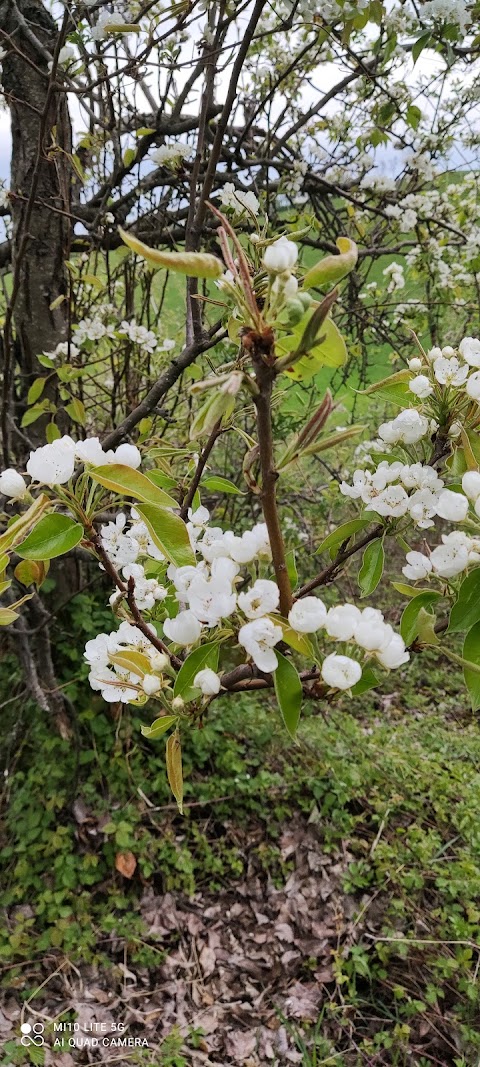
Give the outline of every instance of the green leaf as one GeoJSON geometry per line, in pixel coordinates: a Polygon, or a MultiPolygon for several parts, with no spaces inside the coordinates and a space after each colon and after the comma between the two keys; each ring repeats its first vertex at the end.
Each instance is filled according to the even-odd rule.
{"type": "Polygon", "coordinates": [[[415,130],[417,129],[422,118],[422,113],[421,109],[417,106],[412,104],[407,108],[406,117],[407,122],[409,126],[415,130]]]}
{"type": "Polygon", "coordinates": [[[85,426],[86,417],[84,404],[77,398],[74,398],[71,402],[65,405],[65,410],[72,420],[76,423],[82,426],[85,426]]]}
{"type": "Polygon", "coordinates": [[[53,406],[50,401],[44,399],[30,407],[25,411],[21,421],[21,426],[26,427],[32,424],[47,412],[54,410],[53,406]]]}
{"type": "Polygon", "coordinates": [[[9,549],[19,543],[19,539],[24,535],[26,529],[34,523],[37,514],[45,510],[50,504],[49,498],[44,493],[41,493],[27,511],[9,523],[4,533],[0,535],[0,555],[9,549]]]}
{"type": "Polygon", "coordinates": [[[463,658],[473,666],[464,665],[464,676],[466,685],[472,701],[472,710],[475,711],[480,707],[480,622],[477,622],[469,631],[466,636],[463,648],[463,658]],[[471,669],[474,667],[478,669],[471,669]]]}
{"type": "Polygon", "coordinates": [[[146,245],[132,234],[125,231],[119,226],[119,233],[121,238],[127,246],[137,254],[145,259],[150,265],[161,267],[192,277],[219,279],[224,274],[224,263],[212,254],[197,252],[184,252],[162,251],[150,247],[146,245]]]}
{"type": "Polygon", "coordinates": [[[51,422],[47,424],[46,431],[46,435],[47,443],[51,444],[56,440],[60,439],[61,433],[58,427],[55,422],[51,422]]]}
{"type": "Polygon", "coordinates": [[[46,377],[37,377],[31,385],[28,391],[27,398],[27,404],[30,405],[34,403],[39,399],[43,391],[46,381],[46,377]]]}
{"type": "Polygon", "coordinates": [[[154,482],[139,471],[122,464],[109,464],[89,470],[89,474],[92,479],[107,489],[124,494],[140,501],[153,504],[160,507],[179,507],[176,500],[157,486],[154,482]]]}
{"type": "Polygon", "coordinates": [[[384,567],[384,556],[383,539],[378,538],[367,545],[363,555],[362,563],[358,578],[359,585],[361,593],[361,597],[369,596],[376,588],[382,576],[384,567]]]}
{"type": "Polygon", "coordinates": [[[434,612],[427,611],[426,607],[420,607],[417,622],[418,632],[417,639],[421,644],[432,645],[439,644],[439,640],[435,632],[435,628],[436,617],[434,612]]]}
{"type": "Polygon", "coordinates": [[[340,237],[336,242],[340,254],[326,256],[307,271],[301,288],[307,289],[325,285],[332,286],[344,278],[355,266],[358,256],[358,250],[356,244],[348,238],[340,237]]]}
{"type": "Polygon", "coordinates": [[[272,614],[268,616],[274,623],[282,628],[283,638],[284,642],[300,654],[304,656],[314,663],[317,659],[315,647],[310,636],[306,634],[299,633],[290,626],[287,620],[276,614],[272,614]]]}
{"type": "Polygon", "coordinates": [[[110,662],[128,670],[132,673],[142,678],[147,674],[152,674],[152,668],[148,657],[143,653],[130,649],[109,654],[109,660],[110,662]]]}
{"type": "Polygon", "coordinates": [[[19,617],[18,613],[9,608],[0,608],[0,626],[5,626],[9,625],[13,622],[19,617]]]}
{"type": "Polygon", "coordinates": [[[137,510],[144,520],[154,542],[169,561],[178,567],[189,565],[195,566],[195,556],[191,546],[186,526],[180,517],[165,509],[149,503],[138,505],[137,510]]]}
{"type": "Polygon", "coordinates": [[[394,589],[402,595],[410,599],[412,599],[423,593],[429,593],[431,590],[427,588],[418,588],[402,582],[393,582],[392,580],[391,584],[394,589]]]}
{"type": "Polygon", "coordinates": [[[425,33],[414,42],[411,52],[414,63],[416,63],[422,51],[427,47],[430,42],[430,31],[425,33]]]}
{"type": "Polygon", "coordinates": [[[178,722],[178,716],[168,715],[157,718],[150,726],[142,725],[141,730],[142,735],[150,740],[154,740],[160,737],[169,729],[178,722]]]}
{"type": "Polygon", "coordinates": [[[366,692],[375,687],[379,684],[379,680],[372,668],[367,667],[363,669],[362,676],[358,682],[351,688],[351,694],[355,696],[357,695],[361,695],[366,692]]]}
{"type": "Polygon", "coordinates": [[[279,652],[277,650],[278,667],[273,673],[275,692],[285,726],[291,738],[295,739],[300,716],[303,696],[301,680],[293,663],[279,652]]]}
{"type": "Polygon", "coordinates": [[[419,631],[419,616],[421,609],[426,607],[432,604],[441,597],[441,593],[432,590],[420,594],[411,600],[409,604],[404,609],[400,623],[400,633],[406,645],[410,645],[418,635],[419,631]]]}
{"type": "Polygon", "coordinates": [[[480,567],[477,567],[462,580],[458,594],[457,599],[452,609],[447,632],[459,632],[468,630],[480,621],[480,567]]]}
{"type": "MultiPolygon", "coordinates": [[[[286,372],[291,379],[300,381],[308,379],[323,366],[336,367],[340,366],[344,363],[347,353],[345,343],[338,329],[331,318],[326,318],[322,324],[320,331],[322,341],[315,346],[286,372]]],[[[310,308],[300,320],[290,335],[277,339],[276,346],[277,354],[282,357],[292,354],[299,349],[310,320],[316,312],[310,308]]]]}
{"type": "Polygon", "coordinates": [[[166,759],[167,775],[170,787],[176,800],[180,814],[183,814],[183,782],[182,759],[180,736],[178,726],[174,733],[169,736],[166,743],[166,759]]]}
{"type": "Polygon", "coordinates": [[[233,482],[228,479],[218,476],[208,476],[202,480],[202,488],[215,492],[220,492],[233,495],[245,495],[233,482]]]}
{"type": "Polygon", "coordinates": [[[286,554],[286,561],[287,571],[292,589],[295,589],[298,583],[298,572],[296,564],[296,555],[294,549],[289,549],[286,554]]]}
{"type": "Polygon", "coordinates": [[[207,667],[217,671],[219,652],[218,642],[210,642],[192,651],[182,665],[175,680],[174,689],[174,697],[179,696],[186,702],[197,699],[201,691],[193,686],[193,681],[198,672],[207,667]]]}
{"type": "Polygon", "coordinates": [[[25,539],[16,548],[17,554],[25,559],[38,560],[47,560],[65,554],[76,546],[84,535],[83,526],[67,516],[59,514],[51,514],[43,517],[25,539]]]}
{"type": "Polygon", "coordinates": [[[315,552],[316,555],[333,549],[341,545],[352,537],[357,532],[367,527],[373,521],[378,521],[376,515],[371,518],[361,517],[349,521],[341,525],[327,535],[315,552]]]}
{"type": "Polygon", "coordinates": [[[124,167],[129,168],[134,162],[137,154],[136,149],[132,148],[127,148],[124,153],[123,160],[124,167]]]}

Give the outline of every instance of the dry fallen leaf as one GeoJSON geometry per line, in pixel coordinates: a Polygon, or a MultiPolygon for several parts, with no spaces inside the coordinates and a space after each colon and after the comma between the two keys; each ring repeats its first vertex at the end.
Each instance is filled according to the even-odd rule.
{"type": "Polygon", "coordinates": [[[117,853],[115,859],[115,867],[118,872],[128,879],[132,878],[137,865],[137,860],[131,851],[126,851],[117,853]]]}

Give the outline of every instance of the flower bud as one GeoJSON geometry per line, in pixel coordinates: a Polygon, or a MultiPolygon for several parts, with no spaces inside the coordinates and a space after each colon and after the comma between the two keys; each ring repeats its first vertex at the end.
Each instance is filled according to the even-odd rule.
{"type": "Polygon", "coordinates": [[[172,710],[177,712],[181,712],[185,707],[185,703],[182,697],[178,696],[173,698],[172,705],[172,710]]]}
{"type": "Polygon", "coordinates": [[[154,651],[149,657],[150,663],[153,671],[160,673],[164,671],[169,665],[169,660],[166,654],[161,652],[154,651]]]}
{"type": "Polygon", "coordinates": [[[269,273],[277,274],[281,274],[292,269],[295,265],[297,261],[298,253],[297,245],[283,236],[267,247],[264,254],[263,263],[269,273]]]}
{"type": "Polygon", "coordinates": [[[152,696],[160,690],[161,686],[161,679],[154,675],[146,674],[143,679],[142,686],[144,691],[147,696],[152,696]]]}
{"type": "Polygon", "coordinates": [[[27,486],[23,477],[14,469],[8,467],[0,476],[0,493],[9,498],[18,500],[23,498],[27,492],[27,486]]]}

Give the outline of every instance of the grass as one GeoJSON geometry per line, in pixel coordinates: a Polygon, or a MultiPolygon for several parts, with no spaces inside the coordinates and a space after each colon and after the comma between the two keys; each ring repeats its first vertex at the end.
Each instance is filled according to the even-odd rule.
{"type": "Polygon", "coordinates": [[[477,815],[480,802],[480,736],[476,721],[464,708],[460,679],[435,655],[418,657],[410,669],[391,675],[386,695],[367,694],[356,704],[346,698],[325,719],[314,709],[306,710],[297,747],[282,733],[274,705],[244,699],[218,704],[205,728],[192,736],[186,748],[186,818],[182,821],[171,809],[165,777],[162,744],[148,745],[141,739],[136,710],[124,710],[118,721],[96,702],[79,712],[77,745],[62,740],[29,708],[11,728],[24,735],[9,784],[10,803],[3,813],[1,861],[7,872],[1,902],[13,919],[3,929],[0,958],[18,965],[7,970],[8,985],[20,979],[23,961],[61,955],[107,968],[112,965],[107,943],[112,931],[128,945],[132,965],[156,966],[159,949],[147,939],[135,909],[138,880],[125,889],[113,872],[116,849],[134,849],[141,879],[161,891],[185,892],[231,888],[244,877],[247,862],[281,885],[287,873],[279,849],[280,834],[295,812],[321,825],[325,851],[334,854],[346,846],[352,857],[342,888],[356,902],[354,919],[363,933],[355,943],[340,945],[335,960],[336,982],[319,1028],[298,1030],[298,1047],[305,1046],[304,1067],[320,1064],[353,1064],[346,1036],[349,1027],[361,1052],[386,1056],[380,1063],[407,1063],[421,1023],[440,1029],[459,1055],[448,1062],[470,1065],[479,1054],[477,974],[480,956],[480,835],[477,815]],[[70,808],[77,794],[104,831],[96,840],[77,832],[70,808]],[[139,797],[143,793],[165,811],[152,819],[139,797]],[[252,854],[247,842],[260,826],[262,843],[252,854]],[[369,926],[369,911],[381,903],[381,917],[369,926]],[[203,809],[189,802],[205,801],[209,815],[207,836],[203,809]],[[224,832],[233,819],[235,833],[224,832]]]}

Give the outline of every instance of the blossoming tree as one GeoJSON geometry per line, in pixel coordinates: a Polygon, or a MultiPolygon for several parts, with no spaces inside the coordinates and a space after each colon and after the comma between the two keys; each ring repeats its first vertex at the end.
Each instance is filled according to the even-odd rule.
{"type": "MultiPolygon", "coordinates": [[[[12,187],[3,197],[7,229],[3,258],[12,262],[12,284],[6,289],[3,337],[3,471],[0,477],[5,519],[0,539],[3,606],[0,618],[17,636],[32,695],[46,709],[55,683],[46,612],[39,593],[52,561],[74,552],[100,566],[111,588],[112,630],[86,643],[90,685],[107,701],[147,705],[155,720],[143,730],[152,741],[165,734],[168,778],[182,809],[181,733],[200,724],[213,700],[240,692],[274,689],[285,727],[294,739],[303,701],[326,701],[345,690],[355,696],[382,683],[382,673],[405,665],[414,651],[437,645],[463,669],[474,707],[480,705],[480,439],[480,342],[465,328],[478,308],[477,237],[472,222],[477,177],[435,182],[436,157],[446,150],[445,118],[451,84],[434,99],[437,139],[409,87],[394,93],[386,74],[430,48],[442,65],[471,64],[476,48],[473,7],[435,2],[424,4],[425,26],[410,10],[386,11],[380,3],[332,3],[320,16],[306,4],[230,4],[87,6],[62,10],[59,25],[38,0],[24,6],[11,3],[0,13],[5,91],[13,121],[12,187]],[[285,477],[301,478],[311,458],[354,442],[356,470],[340,479],[338,495],[351,499],[351,516],[319,539],[314,558],[295,561],[277,491],[285,477]],[[380,424],[376,438],[357,444],[364,427],[331,428],[334,398],[316,376],[327,366],[335,390],[342,367],[381,340],[403,353],[403,368],[366,391],[401,410],[380,424]],[[379,586],[390,544],[407,553],[395,591],[408,600],[397,630],[377,607],[362,604],[379,586]],[[347,63],[349,71],[307,109],[302,96],[310,76],[322,64],[347,63]],[[319,593],[358,558],[358,603],[325,603],[319,593]],[[255,521],[239,516],[238,529],[217,521],[203,502],[245,493],[255,521]],[[397,141],[406,154],[400,177],[386,181],[369,152],[386,141],[397,141]],[[275,411],[287,388],[307,391],[305,414],[287,435],[275,411]],[[167,331],[161,317],[168,285],[181,276],[187,280],[180,327],[167,331]],[[215,453],[242,446],[243,484],[215,474],[215,453]],[[67,103],[77,98],[90,125],[73,149],[67,103]],[[188,407],[189,429],[161,406],[174,388],[188,407]],[[40,663],[32,656],[23,614],[32,611],[42,636],[40,663]],[[404,287],[407,267],[422,294],[402,307],[391,297],[404,287]],[[368,282],[369,270],[387,251],[404,258],[381,267],[382,282],[368,282]],[[181,376],[206,352],[209,362],[186,390],[181,376]],[[356,116],[367,102],[373,128],[359,130],[356,116]],[[463,654],[449,647],[450,632],[465,631],[463,654]],[[189,113],[197,83],[203,87],[199,115],[189,113]],[[215,101],[223,52],[224,103],[215,101]],[[295,60],[278,49],[291,34],[295,60]],[[193,37],[199,59],[185,58],[193,37]],[[351,107],[349,131],[341,109],[351,107]],[[160,73],[153,92],[151,66],[160,73]],[[270,102],[283,103],[272,118],[270,102]]],[[[468,88],[458,97],[455,151],[468,127],[475,98],[468,88]]]]}

